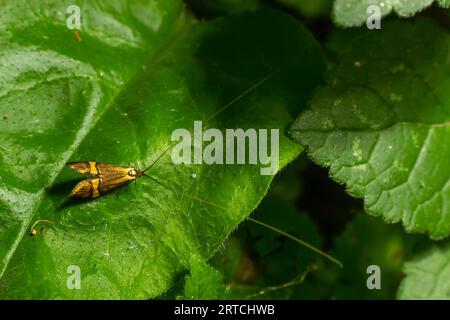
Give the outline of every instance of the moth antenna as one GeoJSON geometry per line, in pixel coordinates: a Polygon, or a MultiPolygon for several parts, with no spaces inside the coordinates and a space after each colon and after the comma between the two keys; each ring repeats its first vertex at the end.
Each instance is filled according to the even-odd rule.
{"type": "MultiPolygon", "coordinates": [[[[343,264],[338,260],[330,255],[308,243],[282,230],[250,217],[246,218],[252,222],[260,225],[270,230],[286,237],[300,244],[336,264],[342,268],[343,264]]],[[[167,186],[151,176],[144,173],[152,168],[164,155],[178,144],[178,142],[168,148],[147,168],[143,171],[143,175],[147,177],[168,190],[175,193],[212,206],[222,209],[226,211],[226,207],[214,203],[201,198],[186,194],[173,189],[167,186]]],[[[278,68],[250,87],[228,103],[222,107],[204,121],[209,121],[228,108],[246,95],[260,86],[279,72],[282,68],[278,68]]]]}
{"type": "Polygon", "coordinates": [[[266,228],[282,235],[302,245],[320,255],[331,261],[339,266],[339,267],[343,268],[343,263],[338,260],[330,255],[321,250],[302,240],[290,234],[270,225],[258,220],[251,217],[246,218],[252,222],[262,226],[266,228]]]}
{"type": "Polygon", "coordinates": [[[178,144],[178,141],[177,143],[172,145],[164,151],[163,152],[152,164],[151,162],[151,165],[142,172],[144,173],[153,167],[164,155],[178,144]]]}
{"type": "MultiPolygon", "coordinates": [[[[262,226],[270,230],[288,238],[311,250],[316,253],[336,264],[342,268],[343,264],[338,260],[330,255],[310,244],[282,230],[251,217],[247,217],[248,220],[252,222],[262,226]]],[[[143,174],[148,177],[156,183],[160,185],[168,190],[180,195],[199,201],[224,210],[229,210],[225,207],[201,198],[186,194],[186,193],[175,190],[167,186],[151,176],[143,174]]]]}
{"type": "MultiPolygon", "coordinates": [[[[235,98],[225,105],[218,110],[208,118],[204,121],[205,123],[209,121],[228,108],[236,102],[241,99],[249,93],[254,90],[278,73],[281,69],[282,68],[278,68],[273,71],[269,74],[247,89],[235,98]]],[[[147,168],[142,172],[144,173],[150,169],[169,151],[177,145],[178,145],[178,142],[169,147],[147,168]]]]}
{"type": "Polygon", "coordinates": [[[197,201],[202,202],[215,207],[222,209],[226,211],[227,209],[226,207],[219,205],[204,199],[190,195],[187,194],[183,192],[181,192],[167,186],[151,176],[146,174],[144,174],[144,175],[152,180],[156,183],[160,185],[170,191],[176,194],[182,195],[197,201]]]}
{"type": "Polygon", "coordinates": [[[209,121],[228,108],[236,102],[245,96],[249,93],[254,90],[278,73],[281,69],[281,67],[276,69],[256,83],[254,84],[235,98],[225,105],[218,110],[208,118],[205,121],[205,123],[209,121]]]}
{"type": "Polygon", "coordinates": [[[35,235],[39,234],[39,231],[35,229],[36,225],[40,223],[46,223],[55,224],[57,223],[49,220],[42,219],[38,219],[40,220],[35,221],[31,227],[30,229],[30,233],[31,235],[35,235]]]}

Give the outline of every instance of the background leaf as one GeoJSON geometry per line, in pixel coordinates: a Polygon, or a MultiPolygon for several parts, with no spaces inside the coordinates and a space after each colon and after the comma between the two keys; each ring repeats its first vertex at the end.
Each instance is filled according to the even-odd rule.
{"type": "Polygon", "coordinates": [[[263,7],[267,5],[289,11],[307,18],[311,18],[329,16],[333,5],[333,0],[316,0],[312,1],[308,0],[218,0],[214,1],[202,0],[186,0],[186,3],[191,6],[194,11],[200,16],[209,18],[213,17],[222,16],[238,12],[254,11],[258,8],[263,7]]]}
{"type": "Polygon", "coordinates": [[[332,0],[317,0],[313,1],[307,0],[275,0],[276,3],[286,7],[294,10],[299,14],[303,16],[311,18],[314,17],[327,16],[330,14],[333,2],[332,0]]]}
{"type": "Polygon", "coordinates": [[[401,227],[397,225],[391,225],[382,223],[374,218],[361,213],[356,215],[343,234],[338,237],[331,252],[332,255],[339,257],[344,265],[341,273],[338,269],[339,275],[338,282],[333,291],[333,296],[337,299],[351,299],[357,297],[360,299],[394,299],[396,294],[398,285],[402,277],[402,268],[404,260],[410,253],[415,244],[423,238],[419,236],[405,235],[401,227]],[[377,265],[380,269],[381,289],[368,289],[366,283],[368,276],[367,267],[371,265],[377,265]]]}
{"type": "Polygon", "coordinates": [[[339,25],[347,27],[360,26],[366,23],[367,19],[371,14],[367,14],[367,8],[371,5],[378,5],[380,9],[382,16],[385,16],[394,11],[399,15],[403,17],[411,16],[425,9],[434,3],[436,3],[443,7],[450,7],[450,0],[406,0],[408,1],[400,0],[394,0],[390,1],[380,0],[335,0],[334,4],[333,13],[335,22],[339,25]]]}
{"type": "Polygon", "coordinates": [[[400,286],[398,294],[398,299],[433,299],[431,300],[443,299],[447,300],[450,299],[450,284],[448,280],[450,277],[450,242],[446,241],[438,244],[429,244],[422,250],[416,253],[414,257],[405,263],[403,270],[406,275],[400,286]]]}
{"type": "Polygon", "coordinates": [[[215,17],[222,16],[234,13],[250,11],[254,11],[260,7],[260,0],[218,0],[214,1],[202,0],[186,0],[186,3],[197,13],[207,17],[215,17]]]}
{"type": "Polygon", "coordinates": [[[313,97],[310,110],[304,112],[291,128],[292,137],[308,147],[308,153],[316,162],[329,167],[332,178],[347,185],[348,191],[355,196],[364,197],[366,210],[371,214],[382,217],[389,222],[402,221],[407,231],[428,232],[434,239],[450,235],[450,220],[448,208],[450,204],[450,151],[448,141],[450,137],[450,64],[448,57],[450,46],[450,37],[448,32],[431,21],[422,19],[412,23],[393,22],[388,24],[379,32],[367,36],[355,44],[352,51],[342,56],[339,63],[328,75],[328,85],[318,90],[313,97]]]}
{"type": "Polygon", "coordinates": [[[321,81],[324,62],[320,49],[307,31],[286,15],[268,10],[210,22],[194,23],[178,2],[119,2],[115,5],[91,1],[82,4],[86,30],[80,33],[83,42],[77,42],[65,26],[63,2],[54,2],[54,10],[38,6],[25,12],[31,15],[26,24],[20,24],[23,10],[12,8],[0,10],[4,16],[1,55],[11,60],[3,65],[3,94],[0,100],[1,110],[8,118],[1,122],[2,139],[0,147],[10,153],[2,153],[1,174],[2,181],[0,227],[2,267],[0,285],[2,298],[78,299],[109,298],[150,298],[159,296],[171,287],[176,277],[189,266],[193,255],[205,260],[210,257],[227,236],[259,204],[273,177],[260,175],[259,165],[210,166],[202,165],[174,166],[167,155],[150,174],[175,190],[207,200],[228,210],[166,190],[148,179],[141,179],[135,188],[126,186],[118,195],[110,194],[93,201],[82,203],[67,202],[67,195],[79,177],[63,167],[66,160],[83,161],[87,160],[144,167],[157,158],[170,144],[170,133],[177,128],[191,128],[194,120],[204,119],[275,70],[281,69],[275,76],[207,124],[210,128],[280,128],[280,167],[284,166],[299,154],[302,149],[283,134],[290,121],[303,108],[310,93],[321,81]],[[38,217],[60,222],[48,228],[45,237],[25,237],[29,226],[38,217]],[[68,265],[78,265],[81,270],[81,290],[67,290],[68,265]]]}

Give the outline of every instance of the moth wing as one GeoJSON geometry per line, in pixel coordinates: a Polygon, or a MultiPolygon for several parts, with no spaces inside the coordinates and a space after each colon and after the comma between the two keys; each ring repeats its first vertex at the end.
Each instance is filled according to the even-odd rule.
{"type": "Polygon", "coordinates": [[[70,162],[66,163],[66,166],[75,171],[83,174],[87,174],[90,173],[90,169],[91,167],[89,162],[70,162]]]}
{"type": "MultiPolygon", "coordinates": [[[[72,190],[69,196],[72,199],[86,199],[92,197],[94,189],[93,183],[92,183],[91,179],[86,179],[81,181],[72,189],[72,190]]],[[[98,180],[100,179],[95,179],[98,180]]]]}
{"type": "Polygon", "coordinates": [[[122,176],[127,176],[129,171],[135,169],[131,167],[113,165],[107,164],[98,163],[97,166],[98,171],[99,175],[106,176],[106,177],[110,176],[112,177],[117,176],[115,177],[122,176]]]}
{"type": "Polygon", "coordinates": [[[118,173],[114,174],[109,174],[105,175],[103,174],[99,175],[101,182],[101,192],[106,192],[124,185],[128,184],[136,179],[135,177],[132,177],[128,175],[128,170],[124,173],[120,171],[118,173]]]}

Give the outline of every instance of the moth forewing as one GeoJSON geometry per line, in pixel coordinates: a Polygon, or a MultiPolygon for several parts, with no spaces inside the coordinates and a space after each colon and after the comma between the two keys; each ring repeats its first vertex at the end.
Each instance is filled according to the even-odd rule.
{"type": "Polygon", "coordinates": [[[75,199],[82,199],[95,198],[101,195],[99,189],[100,185],[100,181],[99,177],[94,179],[86,179],[79,182],[73,189],[70,194],[70,198],[75,199]]]}
{"type": "Polygon", "coordinates": [[[125,166],[107,164],[99,163],[98,162],[96,166],[99,174],[107,176],[112,175],[128,175],[128,174],[130,170],[134,170],[134,168],[125,166]]]}
{"type": "Polygon", "coordinates": [[[102,184],[101,187],[101,193],[110,191],[111,190],[122,186],[128,184],[133,181],[138,177],[134,176],[131,176],[127,173],[128,174],[114,174],[104,175],[102,174],[99,176],[102,184]]]}
{"type": "Polygon", "coordinates": [[[72,162],[66,163],[66,167],[67,166],[73,170],[83,174],[89,174],[94,176],[98,174],[97,163],[98,162],[91,161],[89,162],[72,162]]]}

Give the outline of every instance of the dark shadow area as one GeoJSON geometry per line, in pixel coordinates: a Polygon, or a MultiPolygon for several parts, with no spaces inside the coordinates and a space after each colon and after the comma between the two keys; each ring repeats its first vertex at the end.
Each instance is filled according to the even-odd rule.
{"type": "Polygon", "coordinates": [[[73,207],[84,204],[87,202],[94,201],[106,197],[110,197],[114,196],[119,197],[122,191],[126,191],[131,183],[122,186],[102,194],[98,198],[76,199],[70,199],[69,195],[74,186],[80,181],[84,179],[83,178],[79,179],[75,179],[67,180],[60,182],[56,183],[49,188],[46,189],[47,196],[53,200],[53,202],[57,204],[56,209],[56,213],[67,208],[73,207]]]}
{"type": "Polygon", "coordinates": [[[76,184],[83,179],[80,179],[74,179],[61,181],[54,184],[50,187],[46,189],[46,193],[49,198],[53,200],[53,202],[57,204],[56,209],[56,213],[68,207],[70,207],[85,203],[88,200],[73,200],[68,197],[71,191],[76,184]]]}
{"type": "MultiPolygon", "coordinates": [[[[245,128],[259,123],[269,127],[277,123],[275,119],[286,112],[293,120],[307,105],[308,98],[316,86],[323,83],[324,66],[318,49],[306,34],[302,33],[295,21],[287,19],[281,13],[266,9],[257,14],[247,13],[229,17],[225,20],[218,20],[215,28],[211,28],[207,35],[203,35],[194,56],[203,70],[205,81],[202,90],[194,86],[188,89],[197,96],[199,101],[210,100],[217,101],[215,106],[210,106],[209,114],[204,115],[205,119],[261,81],[267,79],[214,118],[214,123],[230,128],[240,127],[245,128]],[[262,92],[265,99],[258,99],[262,92]]],[[[280,128],[283,133],[285,128],[280,128]]]]}
{"type": "Polygon", "coordinates": [[[345,186],[335,182],[328,177],[329,172],[327,168],[321,167],[308,160],[307,168],[302,173],[300,178],[306,187],[297,202],[297,207],[301,210],[307,212],[316,223],[321,231],[324,241],[324,249],[329,249],[332,244],[333,238],[344,230],[346,224],[350,221],[354,214],[363,210],[363,200],[355,198],[346,193],[345,186]]]}

